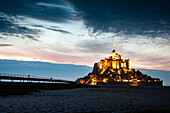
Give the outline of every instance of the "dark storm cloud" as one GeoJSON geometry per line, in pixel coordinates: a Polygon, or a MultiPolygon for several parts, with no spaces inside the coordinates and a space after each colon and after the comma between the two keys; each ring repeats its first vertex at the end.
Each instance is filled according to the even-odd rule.
{"type": "Polygon", "coordinates": [[[64,30],[57,26],[40,26],[49,30],[51,30],[56,32],[65,33],[63,34],[68,34],[72,35],[72,33],[68,31],[64,30]]]}
{"type": "Polygon", "coordinates": [[[50,30],[57,32],[63,33],[66,34],[70,34],[71,36],[72,33],[68,31],[64,30],[63,31],[60,27],[56,26],[50,26],[36,25],[32,25],[32,26],[40,28],[44,28],[50,30]]]}
{"type": "Polygon", "coordinates": [[[17,22],[17,17],[11,16],[9,16],[4,13],[0,12],[0,31],[2,34],[1,38],[7,37],[8,36],[12,36],[14,35],[19,36],[21,33],[23,37],[24,36],[28,38],[30,38],[25,35],[35,34],[34,35],[36,36],[40,31],[36,29],[30,29],[26,27],[22,27],[14,23],[17,22]]]}
{"type": "Polygon", "coordinates": [[[0,44],[0,47],[4,47],[13,46],[12,44],[0,44]]]}
{"type": "Polygon", "coordinates": [[[170,4],[169,0],[67,0],[74,8],[80,14],[76,17],[79,19],[83,19],[85,24],[87,28],[90,28],[93,33],[102,32],[113,32],[118,33],[123,32],[124,34],[131,35],[137,34],[138,35],[146,35],[151,37],[160,36],[165,38],[169,38],[170,34],[170,4]]]}
{"type": "MultiPolygon", "coordinates": [[[[65,0],[8,0],[0,0],[0,32],[12,33],[21,34],[28,38],[31,37],[35,39],[37,38],[40,31],[37,31],[38,28],[29,28],[26,26],[17,26],[16,23],[19,20],[23,20],[28,17],[49,21],[54,22],[60,22],[60,23],[75,19],[75,16],[79,19],[83,20],[86,27],[90,29],[93,33],[113,32],[121,35],[122,33],[128,35],[146,35],[150,37],[160,36],[164,38],[169,38],[170,34],[170,4],[168,0],[109,0],[65,0]],[[22,18],[17,17],[22,15],[22,18]],[[70,2],[71,6],[68,4],[70,2]],[[72,6],[74,9],[73,11],[72,6]]],[[[64,30],[57,29],[57,32],[70,33],[64,30]]]]}
{"type": "MultiPolygon", "coordinates": [[[[33,39],[37,39],[38,35],[40,32],[35,24],[32,26],[36,28],[31,28],[26,25],[17,25],[16,23],[21,20],[23,20],[28,17],[44,20],[48,21],[57,22],[65,22],[74,18],[74,11],[72,11],[66,2],[62,0],[1,0],[0,3],[0,32],[11,36],[15,34],[15,35],[20,36],[22,35],[24,37],[33,39]]],[[[69,32],[63,30],[58,30],[58,32],[69,33],[69,32]]],[[[1,36],[1,38],[4,38],[6,36],[1,36]]]]}
{"type": "Polygon", "coordinates": [[[15,15],[13,16],[20,15],[28,16],[40,19],[48,20],[50,21],[63,22],[74,17],[71,16],[73,16],[69,9],[66,7],[68,7],[66,3],[62,0],[1,0],[0,7],[0,11],[6,14],[11,15],[15,15]]]}
{"type": "Polygon", "coordinates": [[[64,30],[58,29],[47,28],[47,29],[58,32],[66,34],[72,34],[72,33],[64,30]]]}

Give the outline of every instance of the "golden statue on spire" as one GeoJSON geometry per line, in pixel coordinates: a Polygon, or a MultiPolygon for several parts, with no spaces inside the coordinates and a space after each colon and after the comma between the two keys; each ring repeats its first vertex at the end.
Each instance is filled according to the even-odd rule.
{"type": "Polygon", "coordinates": [[[114,58],[116,53],[115,50],[115,40],[113,40],[113,47],[112,54],[112,58],[114,58]]]}
{"type": "Polygon", "coordinates": [[[115,52],[115,40],[113,40],[113,51],[111,52],[115,52]]]}

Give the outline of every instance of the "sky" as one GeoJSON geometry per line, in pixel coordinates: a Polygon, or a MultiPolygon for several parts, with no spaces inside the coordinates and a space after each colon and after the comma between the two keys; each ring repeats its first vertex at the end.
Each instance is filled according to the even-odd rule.
{"type": "MultiPolygon", "coordinates": [[[[39,66],[44,65],[49,63],[52,65],[61,65],[68,66],[72,65],[72,73],[69,78],[72,79],[78,76],[81,76],[87,73],[88,74],[95,62],[98,62],[111,54],[114,39],[116,43],[116,51],[125,57],[130,59],[132,68],[144,70],[150,70],[150,72],[162,70],[161,71],[164,77],[163,71],[169,79],[170,77],[170,22],[170,4],[169,0],[94,0],[0,0],[0,67],[13,66],[13,68],[0,68],[0,72],[13,73],[27,73],[27,71],[21,71],[24,67],[21,69],[11,71],[10,69],[14,69],[15,65],[20,65],[20,63],[26,61],[25,66],[28,66],[29,63],[37,62],[41,62],[36,68],[39,71],[43,70],[39,66]],[[86,73],[82,67],[88,67],[87,72],[86,73]],[[80,71],[76,75],[77,69],[76,71],[78,65],[80,71]],[[75,76],[73,77],[75,71],[75,76]]],[[[64,71],[61,77],[56,74],[59,78],[68,78],[68,73],[64,71]]],[[[28,71],[36,67],[32,65],[29,69],[25,67],[28,71]]],[[[62,70],[60,66],[56,66],[56,70],[62,70]]],[[[48,67],[48,72],[51,70],[48,67]]],[[[31,73],[36,75],[38,73],[31,73]]]]}

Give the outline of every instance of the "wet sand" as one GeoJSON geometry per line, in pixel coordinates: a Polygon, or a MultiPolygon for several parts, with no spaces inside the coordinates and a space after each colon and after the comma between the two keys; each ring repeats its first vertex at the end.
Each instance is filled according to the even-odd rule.
{"type": "Polygon", "coordinates": [[[12,113],[27,112],[35,113],[42,112],[58,113],[67,112],[73,112],[71,113],[80,112],[92,112],[117,113],[121,113],[146,112],[150,113],[161,112],[161,113],[166,112],[168,113],[170,110],[170,88],[76,88],[78,89],[54,90],[41,90],[41,92],[34,92],[28,95],[16,95],[0,96],[0,109],[1,113],[14,112],[12,113]]]}

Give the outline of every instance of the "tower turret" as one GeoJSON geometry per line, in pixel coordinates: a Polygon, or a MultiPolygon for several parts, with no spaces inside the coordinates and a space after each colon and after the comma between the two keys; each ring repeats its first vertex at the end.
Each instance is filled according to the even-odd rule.
{"type": "Polygon", "coordinates": [[[115,52],[115,39],[113,42],[113,51],[111,52],[115,52]]]}

